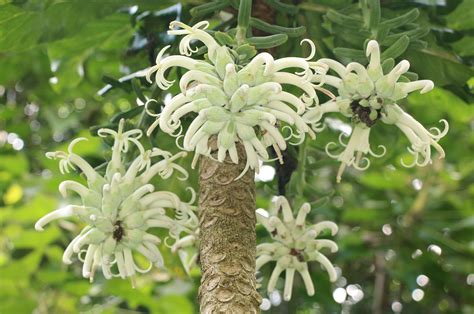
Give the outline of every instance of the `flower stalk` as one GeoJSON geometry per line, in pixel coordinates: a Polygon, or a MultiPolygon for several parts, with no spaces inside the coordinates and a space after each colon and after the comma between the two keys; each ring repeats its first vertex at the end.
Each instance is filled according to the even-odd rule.
{"type": "Polygon", "coordinates": [[[199,293],[201,313],[258,313],[261,298],[256,289],[255,263],[256,253],[256,242],[255,223],[256,225],[254,171],[250,170],[241,175],[246,163],[245,149],[242,144],[237,144],[238,163],[234,163],[228,155],[223,162],[216,161],[217,149],[217,141],[215,137],[209,142],[212,148],[211,157],[203,157],[200,164],[199,173],[200,194],[199,198],[200,218],[200,243],[199,252],[202,275],[199,293]]]}

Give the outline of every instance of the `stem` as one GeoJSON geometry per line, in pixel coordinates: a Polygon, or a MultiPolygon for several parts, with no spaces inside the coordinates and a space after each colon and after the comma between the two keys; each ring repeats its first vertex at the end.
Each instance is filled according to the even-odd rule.
{"type": "Polygon", "coordinates": [[[237,43],[239,46],[244,44],[245,42],[246,36],[250,21],[252,6],[252,0],[240,0],[240,3],[238,13],[238,19],[236,37],[237,43]]]}
{"type": "Polygon", "coordinates": [[[386,279],[385,260],[383,254],[380,252],[375,252],[375,259],[374,263],[375,267],[375,272],[374,293],[372,307],[372,314],[380,314],[384,313],[384,307],[386,300],[385,290],[386,288],[386,279]]]}
{"type": "Polygon", "coordinates": [[[297,174],[300,181],[298,185],[297,184],[298,189],[296,197],[298,201],[302,201],[304,194],[304,188],[306,184],[305,173],[306,175],[306,154],[307,138],[306,138],[299,148],[298,159],[298,165],[297,174]]]}
{"type": "MultiPolygon", "coordinates": [[[[236,143],[239,159],[239,164],[233,164],[228,155],[223,163],[204,156],[201,161],[199,182],[200,188],[200,246],[199,251],[202,276],[199,291],[200,307],[201,313],[258,313],[261,298],[256,289],[255,263],[256,253],[256,235],[255,194],[254,171],[249,169],[239,180],[235,180],[244,169],[246,161],[245,151],[240,143],[236,143]]],[[[217,152],[216,137],[210,140],[213,158],[217,158],[217,152]]]]}

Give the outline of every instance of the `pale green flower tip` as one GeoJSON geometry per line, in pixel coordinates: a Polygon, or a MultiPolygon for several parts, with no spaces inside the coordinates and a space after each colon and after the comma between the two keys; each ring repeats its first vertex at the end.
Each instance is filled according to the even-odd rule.
{"type": "Polygon", "coordinates": [[[43,222],[37,221],[35,224],[35,230],[40,232],[44,231],[44,229],[42,223],[43,222]]]}
{"type": "Polygon", "coordinates": [[[318,261],[326,270],[332,282],[337,278],[337,274],[331,262],[319,251],[324,248],[328,248],[332,252],[337,251],[337,244],[330,240],[322,239],[320,240],[316,237],[325,229],[330,229],[333,235],[337,230],[337,225],[332,222],[325,221],[309,226],[305,224],[306,216],[310,210],[310,204],[306,203],[301,206],[295,219],[288,201],[283,197],[279,197],[274,200],[270,212],[274,214],[267,218],[265,217],[269,212],[262,210],[257,211],[260,222],[264,227],[272,236],[273,242],[260,244],[257,247],[257,256],[256,265],[257,271],[264,265],[272,261],[277,262],[269,281],[267,288],[268,292],[274,291],[278,279],[283,272],[286,272],[284,294],[287,300],[291,299],[291,294],[295,271],[298,271],[303,279],[308,295],[314,294],[314,287],[308,269],[308,263],[312,261],[318,261]],[[278,216],[282,214],[284,223],[278,216]]]}
{"type": "Polygon", "coordinates": [[[434,88],[434,83],[430,80],[423,80],[424,84],[425,84],[423,88],[421,89],[420,94],[424,94],[430,91],[434,88]]]}
{"type": "Polygon", "coordinates": [[[380,53],[380,48],[378,42],[375,40],[370,40],[367,45],[366,51],[366,55],[368,58],[371,54],[376,53],[380,53]]]}

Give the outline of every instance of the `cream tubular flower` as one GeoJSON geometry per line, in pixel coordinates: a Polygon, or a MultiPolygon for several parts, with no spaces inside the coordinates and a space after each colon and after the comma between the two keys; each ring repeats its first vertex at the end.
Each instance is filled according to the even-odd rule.
{"type": "Polygon", "coordinates": [[[388,124],[395,124],[406,136],[410,142],[411,145],[408,149],[409,153],[413,156],[413,162],[410,164],[406,164],[402,159],[401,162],[405,167],[421,166],[425,166],[431,163],[431,146],[435,148],[439,155],[439,158],[445,158],[445,153],[443,149],[438,143],[439,140],[446,135],[449,129],[449,126],[447,121],[443,119],[439,121],[445,125],[443,130],[433,127],[428,131],[417,121],[413,117],[402,110],[398,105],[394,104],[382,114],[382,121],[388,124]]]}
{"type": "Polygon", "coordinates": [[[329,59],[321,59],[317,62],[324,65],[336,75],[328,74],[324,71],[314,74],[312,78],[313,83],[325,84],[336,88],[339,95],[333,99],[319,106],[309,109],[303,117],[306,122],[313,124],[313,129],[318,126],[324,114],[336,112],[352,118],[353,126],[353,131],[347,145],[343,143],[340,136],[339,141],[344,150],[339,154],[330,153],[329,149],[336,145],[333,141],[326,146],[326,151],[329,156],[339,160],[341,164],[337,176],[337,181],[341,181],[341,176],[346,166],[353,166],[360,171],[369,168],[370,160],[365,155],[369,154],[373,157],[382,157],[387,150],[383,145],[379,145],[380,153],[375,153],[371,150],[369,142],[369,134],[372,127],[380,120],[386,124],[395,124],[406,135],[410,142],[409,153],[415,156],[410,164],[402,163],[405,167],[420,166],[425,166],[432,162],[431,146],[435,148],[440,158],[444,158],[445,154],[438,141],[447,134],[449,128],[447,120],[440,120],[444,125],[444,129],[432,128],[428,131],[417,121],[401,109],[396,102],[407,97],[409,93],[419,90],[422,94],[431,90],[434,86],[432,81],[422,80],[406,82],[406,76],[403,81],[399,81],[411,66],[407,60],[403,60],[385,73],[382,69],[379,46],[376,41],[372,40],[368,43],[366,52],[369,62],[367,67],[355,62],[350,63],[345,66],[336,61],[329,59]],[[362,159],[364,164],[359,164],[362,159]]]}
{"type": "Polygon", "coordinates": [[[165,48],[158,54],[157,63],[148,73],[148,79],[155,72],[155,80],[160,88],[168,88],[174,83],[165,79],[165,71],[171,67],[180,66],[188,70],[179,80],[180,92],[167,103],[148,133],[158,126],[164,131],[179,138],[183,138],[183,150],[196,152],[193,167],[200,155],[210,156],[211,150],[208,143],[211,137],[216,136],[218,149],[217,159],[222,162],[228,155],[233,163],[238,163],[237,142],[242,143],[247,154],[247,163],[243,174],[250,168],[258,170],[260,160],[268,160],[267,147],[272,145],[280,158],[280,151],[286,149],[287,141],[292,138],[302,141],[307,133],[314,138],[314,133],[301,116],[307,108],[318,102],[315,89],[309,80],[313,74],[312,66],[308,60],[314,56],[314,44],[308,40],[303,40],[311,46],[311,55],[307,58],[289,57],[275,60],[269,53],[260,53],[244,66],[237,64],[234,55],[229,47],[219,45],[207,31],[208,22],[201,22],[192,27],[179,22],[171,22],[169,34],[185,36],[180,41],[180,56],[164,56],[165,48]],[[201,41],[208,51],[206,60],[196,60],[190,57],[194,51],[189,44],[193,41],[201,41]],[[181,118],[194,114],[194,119],[184,133],[181,124],[181,118]],[[296,96],[284,90],[285,85],[300,88],[301,94],[296,96]],[[281,123],[291,129],[289,137],[284,137],[280,130],[281,123]],[[297,68],[297,72],[289,71],[297,68]]]}
{"type": "Polygon", "coordinates": [[[337,183],[339,183],[346,166],[352,166],[358,170],[366,170],[370,165],[370,161],[365,155],[369,154],[374,157],[381,157],[386,153],[386,149],[383,145],[379,145],[381,152],[377,154],[371,150],[369,142],[369,134],[371,129],[363,125],[356,125],[353,130],[350,138],[347,144],[343,143],[342,137],[344,133],[340,133],[339,140],[340,145],[344,147],[344,150],[338,154],[331,153],[330,150],[331,146],[338,146],[335,142],[328,143],[325,148],[327,155],[341,162],[336,179],[337,183]],[[364,164],[360,164],[363,160],[364,164]]]}
{"type": "Polygon", "coordinates": [[[114,277],[131,278],[133,286],[135,273],[148,272],[152,266],[164,267],[163,258],[158,248],[162,240],[148,231],[152,227],[166,228],[174,239],[179,239],[179,234],[197,225],[197,218],[189,204],[183,202],[173,193],[164,191],[154,192],[154,186],[148,182],[156,175],[167,179],[175,170],[182,174],[181,179],[187,179],[186,170],[172,162],[184,154],[173,155],[161,150],[145,151],[139,140],[142,135],[140,130],[124,131],[124,120],[121,120],[117,131],[109,129],[102,129],[97,133],[101,136],[114,136],[111,159],[103,176],[96,172],[92,166],[73,152],[73,147],[83,138],[72,141],[67,152],[46,153],[49,158],[60,159],[60,170],[64,173],[77,166],[87,178],[87,185],[68,180],[60,184],[59,191],[65,198],[70,191],[78,195],[81,200],[80,204],[71,204],[56,210],[39,219],[35,225],[36,230],[42,231],[44,226],[53,220],[77,216],[88,225],[73,239],[64,252],[63,263],[72,264],[72,257],[75,253],[83,263],[82,275],[92,282],[97,269],[101,268],[106,280],[114,277]],[[128,152],[132,143],[140,153],[130,164],[126,164],[124,153],[128,152]],[[142,254],[150,263],[149,268],[143,269],[135,261],[135,254],[142,254]],[[176,219],[166,216],[166,208],[174,209],[176,219]],[[151,158],[160,157],[161,160],[153,164],[151,158]]]}
{"type": "Polygon", "coordinates": [[[284,299],[288,302],[291,298],[292,290],[295,272],[300,273],[305,285],[308,295],[312,296],[315,292],[313,283],[308,268],[308,262],[316,261],[322,265],[324,269],[328,272],[331,282],[336,281],[337,277],[336,271],[332,264],[319,250],[327,248],[333,253],[338,250],[337,244],[331,240],[317,238],[323,230],[328,229],[334,237],[338,230],[337,224],[329,221],[325,221],[312,225],[306,225],[306,216],[311,210],[309,202],[304,204],[299,210],[295,218],[286,197],[280,196],[275,199],[270,215],[266,211],[257,210],[257,216],[258,222],[262,224],[272,237],[273,243],[265,243],[257,245],[257,256],[256,267],[257,271],[266,264],[273,261],[276,262],[275,267],[268,282],[267,291],[270,293],[275,290],[277,281],[283,271],[285,274],[284,299]]]}

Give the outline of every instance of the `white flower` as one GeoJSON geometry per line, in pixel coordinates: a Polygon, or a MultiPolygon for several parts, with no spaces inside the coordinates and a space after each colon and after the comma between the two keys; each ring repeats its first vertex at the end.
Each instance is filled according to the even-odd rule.
{"type": "Polygon", "coordinates": [[[379,45],[374,39],[368,43],[366,54],[370,59],[367,67],[354,62],[344,66],[336,61],[329,59],[319,59],[318,63],[327,65],[337,76],[316,73],[311,80],[315,82],[332,86],[337,88],[338,96],[323,104],[310,109],[305,113],[304,118],[308,123],[318,126],[324,114],[337,111],[347,117],[351,117],[354,125],[350,140],[346,146],[339,136],[339,142],[345,149],[339,154],[330,153],[328,149],[337,144],[333,142],[326,144],[326,151],[330,157],[338,159],[341,163],[337,177],[337,182],[341,181],[341,176],[346,166],[353,166],[357,169],[362,170],[367,169],[371,161],[363,155],[369,154],[374,157],[382,157],[387,150],[383,145],[379,145],[381,153],[375,153],[371,150],[369,142],[369,135],[371,127],[379,120],[387,124],[395,124],[407,137],[412,145],[407,149],[414,157],[414,161],[408,165],[402,160],[403,165],[409,167],[416,165],[425,166],[431,162],[431,145],[437,150],[442,159],[445,155],[443,149],[437,142],[448,133],[448,124],[446,120],[440,120],[444,125],[444,129],[432,128],[428,131],[412,117],[403,111],[395,102],[407,97],[409,93],[418,90],[422,93],[430,91],[434,86],[432,81],[424,80],[409,82],[399,82],[400,77],[408,71],[410,64],[405,59],[395,66],[388,73],[384,73],[380,60],[380,52],[379,45]],[[359,163],[364,160],[364,165],[359,163]]]}
{"type": "Polygon", "coordinates": [[[329,275],[330,280],[333,282],[338,278],[335,269],[332,264],[320,251],[323,248],[329,248],[331,252],[336,252],[338,248],[335,242],[325,239],[316,239],[321,232],[326,229],[330,230],[332,235],[337,234],[338,228],[336,224],[329,221],[325,221],[312,225],[306,225],[306,217],[311,209],[309,203],[303,204],[298,213],[295,219],[287,199],[282,196],[278,196],[273,203],[272,215],[266,217],[261,214],[261,210],[257,210],[257,219],[271,235],[274,241],[273,243],[265,243],[257,245],[257,254],[256,269],[259,270],[262,266],[271,261],[276,261],[276,265],[269,280],[267,288],[269,294],[274,291],[277,280],[282,272],[286,272],[284,291],[284,298],[287,302],[291,297],[295,271],[299,272],[303,279],[308,295],[314,295],[314,288],[308,268],[308,262],[317,261],[325,268],[329,275]],[[282,220],[277,216],[282,213],[282,220]]]}
{"type": "Polygon", "coordinates": [[[196,226],[193,230],[183,237],[179,239],[171,246],[171,250],[173,253],[177,253],[184,268],[188,276],[192,267],[196,265],[198,256],[198,249],[199,231],[200,229],[196,226]]]}
{"type": "Polygon", "coordinates": [[[170,102],[166,104],[155,123],[149,128],[149,134],[158,124],[162,130],[179,138],[182,132],[181,118],[192,113],[198,114],[184,133],[183,146],[185,150],[195,152],[194,166],[199,155],[210,156],[209,138],[217,134],[218,160],[222,162],[228,153],[233,163],[238,163],[238,156],[235,143],[240,141],[244,146],[247,157],[247,163],[244,172],[250,167],[258,171],[259,159],[268,160],[269,156],[265,148],[272,145],[280,158],[280,151],[286,149],[288,139],[294,137],[302,141],[306,133],[314,138],[314,134],[301,117],[305,110],[318,101],[316,94],[317,87],[308,81],[319,64],[307,62],[314,56],[314,44],[308,40],[312,50],[308,58],[289,57],[275,60],[269,53],[261,53],[254,57],[248,64],[243,66],[237,63],[235,52],[225,46],[221,46],[205,30],[209,23],[204,21],[191,27],[179,22],[171,22],[169,34],[176,35],[185,35],[182,39],[179,47],[181,55],[175,55],[164,57],[167,47],[160,51],[156,60],[156,65],[151,68],[147,75],[148,81],[155,72],[155,81],[161,89],[168,89],[174,82],[166,80],[164,72],[173,67],[181,67],[189,70],[179,79],[180,93],[174,96],[170,102]],[[196,60],[189,57],[194,51],[189,45],[194,40],[201,41],[207,48],[207,60],[196,60]],[[285,84],[302,90],[302,95],[298,97],[282,89],[285,84]],[[285,128],[290,128],[290,134],[286,139],[279,130],[279,126],[282,122],[287,124],[285,128]],[[302,69],[298,74],[283,71],[291,68],[302,69]]]}
{"type": "Polygon", "coordinates": [[[83,263],[83,277],[93,280],[96,270],[100,266],[104,275],[108,279],[114,276],[131,277],[132,281],[136,272],[147,272],[152,266],[163,267],[163,258],[157,246],[162,241],[147,230],[154,227],[169,229],[170,236],[178,240],[181,232],[188,232],[199,223],[189,203],[183,203],[175,193],[163,191],[154,192],[154,186],[148,182],[157,174],[166,179],[176,170],[182,174],[181,180],[187,180],[187,173],[183,168],[173,162],[186,154],[182,153],[174,155],[158,149],[145,151],[139,140],[142,134],[140,130],[123,131],[125,120],[121,120],[117,131],[106,129],[99,130],[99,136],[113,135],[115,139],[112,149],[112,156],[109,162],[104,176],[100,175],[82,158],[73,152],[73,148],[82,138],[72,141],[67,152],[46,153],[48,158],[60,159],[60,171],[64,173],[77,166],[87,179],[87,186],[75,181],[63,181],[58,189],[65,198],[69,190],[81,197],[81,204],[72,204],[56,210],[39,219],[35,226],[38,231],[42,231],[44,225],[55,219],[77,216],[88,225],[72,241],[65,250],[62,261],[67,264],[72,263],[71,256],[76,253],[83,263]],[[125,155],[129,150],[131,143],[138,148],[139,154],[128,166],[125,155]],[[151,264],[147,269],[142,269],[135,263],[134,254],[142,254],[151,264]],[[175,209],[176,219],[166,216],[166,208],[175,209]],[[152,163],[151,158],[162,157],[160,161],[152,163]],[[116,266],[118,274],[112,273],[116,266]]]}

